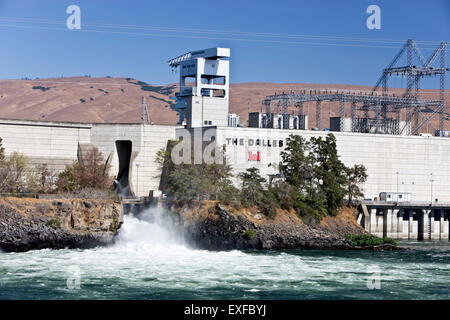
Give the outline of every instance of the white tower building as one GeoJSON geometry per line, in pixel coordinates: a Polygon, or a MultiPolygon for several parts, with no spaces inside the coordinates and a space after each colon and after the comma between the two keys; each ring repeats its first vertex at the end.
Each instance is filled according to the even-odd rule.
{"type": "Polygon", "coordinates": [[[229,93],[229,66],[230,48],[211,48],[190,52],[175,58],[168,61],[169,66],[174,68],[179,67],[180,75],[180,92],[176,94],[177,103],[175,108],[180,112],[180,124],[186,117],[186,123],[188,128],[196,127],[213,126],[224,127],[228,125],[229,93]]]}

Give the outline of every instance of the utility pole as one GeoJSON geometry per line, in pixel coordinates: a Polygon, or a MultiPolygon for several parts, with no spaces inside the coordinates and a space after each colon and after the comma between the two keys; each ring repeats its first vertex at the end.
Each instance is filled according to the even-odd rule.
{"type": "Polygon", "coordinates": [[[137,176],[136,191],[136,197],[139,198],[139,171],[140,163],[136,163],[137,171],[137,176]]]}
{"type": "Polygon", "coordinates": [[[433,202],[433,181],[434,183],[433,177],[433,173],[431,173],[430,176],[431,176],[430,181],[430,197],[431,195],[430,202],[430,206],[432,206],[433,202]]]}
{"type": "Polygon", "coordinates": [[[396,172],[397,178],[397,192],[396,190],[397,196],[397,204],[398,206],[399,192],[399,173],[398,171],[396,172]]]}
{"type": "Polygon", "coordinates": [[[143,124],[150,124],[150,119],[147,106],[146,98],[144,97],[142,97],[142,102],[141,119],[143,124]]]}

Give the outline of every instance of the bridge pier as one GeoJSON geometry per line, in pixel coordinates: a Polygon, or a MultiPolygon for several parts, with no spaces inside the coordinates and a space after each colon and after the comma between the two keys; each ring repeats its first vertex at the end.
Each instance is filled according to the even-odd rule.
{"type": "Polygon", "coordinates": [[[393,231],[392,233],[393,225],[392,216],[393,216],[392,212],[393,210],[389,208],[382,209],[383,211],[383,237],[392,237],[393,231]]]}
{"type": "Polygon", "coordinates": [[[417,240],[418,238],[418,221],[416,220],[414,220],[414,211],[410,209],[409,214],[408,233],[408,240],[417,240]]]}
{"type": "Polygon", "coordinates": [[[383,237],[383,228],[384,230],[383,221],[383,217],[378,215],[377,214],[378,210],[375,208],[370,210],[370,233],[380,237],[383,237]]]}
{"type": "Polygon", "coordinates": [[[433,209],[435,210],[431,210],[429,221],[430,225],[430,230],[429,237],[430,235],[430,240],[440,240],[439,229],[439,221],[440,220],[436,221],[437,216],[438,218],[440,214],[439,210],[433,209]]]}
{"type": "Polygon", "coordinates": [[[447,220],[445,220],[445,211],[443,210],[441,211],[440,226],[440,232],[441,240],[450,240],[450,225],[449,218],[450,214],[448,212],[447,215],[447,220]]]}
{"type": "Polygon", "coordinates": [[[396,232],[397,234],[396,239],[402,239],[404,238],[403,229],[403,218],[404,210],[402,209],[398,210],[397,208],[397,212],[395,217],[397,222],[396,232]]]}
{"type": "Polygon", "coordinates": [[[431,231],[430,236],[431,240],[449,240],[449,221],[445,219],[445,211],[443,210],[433,210],[430,221],[431,225],[431,231]]]}
{"type": "Polygon", "coordinates": [[[429,240],[430,238],[430,225],[429,220],[430,210],[421,210],[421,217],[419,217],[419,223],[421,224],[419,228],[419,233],[420,231],[419,238],[419,239],[424,240],[429,240]]]}

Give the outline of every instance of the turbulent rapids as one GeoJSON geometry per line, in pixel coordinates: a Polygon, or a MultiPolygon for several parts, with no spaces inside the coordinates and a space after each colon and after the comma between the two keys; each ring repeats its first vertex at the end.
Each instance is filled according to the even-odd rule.
{"type": "Polygon", "coordinates": [[[412,243],[413,250],[392,252],[312,250],[268,251],[257,250],[249,251],[211,251],[194,249],[183,242],[180,232],[171,226],[158,209],[149,209],[138,216],[127,215],[116,242],[111,246],[85,250],[39,250],[22,253],[0,253],[0,299],[59,299],[63,298],[86,299],[92,298],[111,299],[225,299],[255,298],[274,299],[313,299],[320,298],[343,299],[378,298],[397,299],[414,298],[448,299],[450,248],[448,243],[412,243]],[[367,285],[374,273],[380,279],[380,289],[370,290],[367,285]],[[78,277],[79,286],[71,287],[72,279],[78,277]]]}

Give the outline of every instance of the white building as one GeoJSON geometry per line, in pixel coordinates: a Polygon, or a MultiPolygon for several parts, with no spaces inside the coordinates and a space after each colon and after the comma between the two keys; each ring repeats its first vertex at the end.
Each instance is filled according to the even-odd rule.
{"type": "Polygon", "coordinates": [[[179,67],[180,77],[180,92],[176,94],[178,109],[182,109],[181,113],[186,117],[188,127],[215,126],[227,126],[228,122],[229,86],[229,66],[230,48],[209,48],[211,49],[200,50],[187,53],[170,60],[169,65],[174,68],[179,67]]]}
{"type": "Polygon", "coordinates": [[[239,115],[235,114],[228,114],[228,126],[231,127],[235,127],[239,126],[240,122],[240,118],[239,115]]]}

